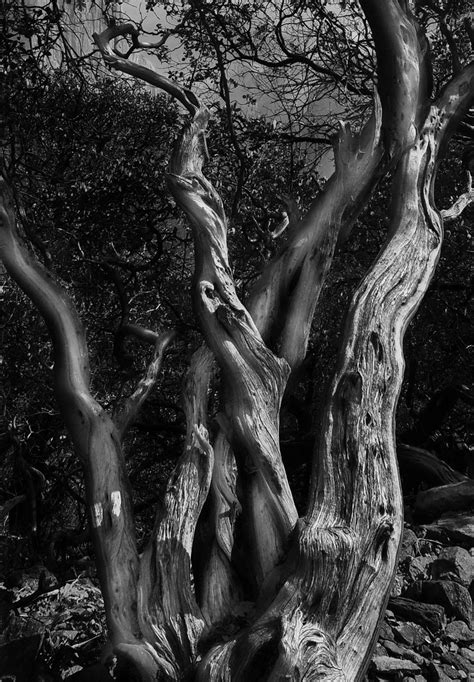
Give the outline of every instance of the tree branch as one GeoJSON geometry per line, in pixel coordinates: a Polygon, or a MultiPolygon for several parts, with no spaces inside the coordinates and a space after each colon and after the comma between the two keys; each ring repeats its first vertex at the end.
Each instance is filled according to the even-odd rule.
{"type": "Polygon", "coordinates": [[[178,101],[192,114],[194,114],[199,104],[194,94],[189,90],[178,85],[169,79],[153,70],[133,62],[129,62],[126,58],[118,56],[110,45],[110,41],[119,36],[124,37],[128,35],[134,40],[138,40],[138,32],[135,26],[131,24],[111,26],[100,34],[94,33],[93,38],[99,49],[106,64],[112,68],[142,80],[166,92],[178,101]]]}
{"type": "Polygon", "coordinates": [[[196,647],[205,624],[204,617],[196,601],[191,555],[196,524],[207,496],[211,480],[214,456],[206,428],[206,420],[209,384],[214,364],[213,355],[205,346],[194,354],[186,379],[184,394],[187,431],[184,452],[168,484],[162,505],[157,515],[151,540],[142,557],[140,571],[138,613],[141,630],[147,642],[160,652],[160,667],[173,679],[178,679],[193,663],[197,652],[196,647]]]}
{"type": "MultiPolygon", "coordinates": [[[[155,384],[160,371],[165,350],[176,334],[173,330],[160,334],[160,335],[153,333],[155,344],[153,357],[147,369],[145,376],[141,379],[132,395],[128,398],[125,404],[115,417],[115,424],[122,440],[130,425],[133,423],[155,384]]],[[[151,334],[150,330],[143,330],[151,334]]]]}
{"type": "Polygon", "coordinates": [[[10,193],[6,182],[2,181],[0,196],[0,258],[11,276],[32,301],[45,320],[53,343],[55,392],[58,404],[77,453],[85,467],[86,495],[98,568],[112,642],[133,641],[139,636],[136,615],[136,584],[138,564],[132,509],[124,461],[117,433],[111,420],[91,395],[89,384],[88,352],[83,330],[73,303],[65,291],[55,283],[50,273],[30,255],[17,234],[10,193]]]}
{"type": "Polygon", "coordinates": [[[453,221],[461,215],[466,208],[474,202],[474,192],[472,182],[472,175],[468,170],[468,190],[457,198],[450,208],[440,210],[444,223],[453,221]]]}

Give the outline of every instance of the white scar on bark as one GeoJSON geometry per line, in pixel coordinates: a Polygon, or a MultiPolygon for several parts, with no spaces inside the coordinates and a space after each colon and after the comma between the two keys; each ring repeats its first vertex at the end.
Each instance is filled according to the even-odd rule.
{"type": "Polygon", "coordinates": [[[97,528],[101,526],[102,525],[103,517],[103,509],[102,504],[100,502],[93,504],[92,511],[92,522],[94,527],[97,528]]]}
{"type": "Polygon", "coordinates": [[[121,495],[120,491],[113,491],[111,494],[112,510],[112,514],[118,517],[120,516],[121,506],[121,495]]]}

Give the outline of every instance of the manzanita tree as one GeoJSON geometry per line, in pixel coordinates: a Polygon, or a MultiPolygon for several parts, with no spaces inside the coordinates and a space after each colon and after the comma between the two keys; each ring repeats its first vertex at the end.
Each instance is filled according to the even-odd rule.
{"type": "Polygon", "coordinates": [[[437,167],[451,135],[468,111],[474,96],[474,62],[461,65],[432,99],[428,44],[406,2],[399,0],[359,0],[375,44],[378,67],[378,88],[371,117],[357,135],[343,124],[335,148],[335,173],[304,215],[293,223],[277,256],[267,264],[245,303],[239,299],[227,251],[227,219],[219,194],[204,174],[208,110],[194,93],[151,69],[131,62],[111,46],[117,38],[127,37],[135,48],[141,45],[138,31],[130,24],[112,26],[94,38],[107,65],[163,89],[185,108],[189,118],[174,151],[167,177],[170,192],[189,219],[195,241],[194,310],[206,342],[192,360],[184,389],[187,430],[184,451],[158,511],[149,544],[140,557],[137,551],[121,438],[154,384],[170,333],[153,337],[157,352],[145,376],[121,413],[112,419],[95,400],[90,390],[86,340],[72,301],[20,241],[6,185],[2,193],[0,252],[5,267],[40,310],[49,328],[54,347],[56,398],[84,469],[91,530],[118,675],[131,680],[132,670],[141,680],[361,680],[365,672],[395,573],[403,516],[395,450],[394,415],[403,376],[403,334],[428,287],[438,259],[443,237],[442,216],[433,199],[437,167]],[[328,393],[315,454],[306,514],[299,518],[282,461],[279,442],[279,412],[288,379],[304,358],[312,319],[338,240],[345,239],[376,183],[390,172],[393,176],[387,243],[356,290],[349,308],[336,371],[328,393]],[[208,419],[209,386],[219,386],[220,409],[214,422],[208,419]]]}

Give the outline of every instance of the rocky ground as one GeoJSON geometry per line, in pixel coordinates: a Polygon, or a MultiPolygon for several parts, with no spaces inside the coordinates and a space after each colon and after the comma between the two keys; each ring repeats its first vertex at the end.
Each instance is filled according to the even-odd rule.
{"type": "MultiPolygon", "coordinates": [[[[443,515],[437,522],[426,525],[406,523],[396,579],[366,681],[399,680],[405,682],[474,680],[474,629],[472,629],[474,586],[474,514],[443,515]]],[[[43,567],[11,572],[0,587],[0,680],[4,680],[4,664],[8,659],[17,672],[17,682],[53,682],[77,674],[99,657],[104,641],[103,607],[100,592],[96,585],[93,562],[89,559],[89,565],[59,587],[54,576],[43,567]],[[38,599],[34,594],[42,590],[38,599]]]]}
{"type": "Polygon", "coordinates": [[[407,682],[466,680],[474,680],[474,631],[472,627],[474,586],[474,514],[459,514],[441,517],[436,523],[419,526],[406,524],[397,575],[379,638],[366,680],[400,680],[407,682]]]}

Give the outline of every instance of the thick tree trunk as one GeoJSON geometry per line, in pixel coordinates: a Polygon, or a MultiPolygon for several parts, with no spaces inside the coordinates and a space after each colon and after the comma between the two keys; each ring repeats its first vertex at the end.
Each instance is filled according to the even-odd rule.
{"type": "MultiPolygon", "coordinates": [[[[87,496],[110,632],[122,679],[130,679],[132,667],[142,679],[257,680],[360,680],[364,675],[394,574],[402,525],[402,508],[395,451],[394,415],[403,375],[402,336],[430,281],[442,242],[441,218],[431,202],[438,152],[473,98],[474,66],[467,67],[451,82],[428,113],[423,43],[412,20],[396,0],[362,0],[362,5],[372,28],[378,56],[382,109],[355,140],[343,130],[335,177],[327,193],[300,224],[298,234],[267,269],[249,304],[253,317],[237,296],[227,253],[225,214],[218,194],[202,173],[208,112],[194,94],[154,72],[116,55],[108,44],[114,37],[130,35],[138,43],[137,31],[129,25],[111,27],[95,39],[109,65],[160,87],[180,101],[192,116],[173,156],[168,180],[171,191],[191,222],[195,244],[194,308],[208,346],[196,354],[186,380],[187,433],[184,453],[170,482],[148,546],[139,562],[135,545],[130,504],[118,429],[92,398],[88,386],[86,346],[72,304],[18,243],[12,210],[3,201],[0,254],[10,273],[36,304],[47,321],[55,346],[56,393],[68,427],[85,468],[87,496]],[[306,515],[299,520],[279,451],[279,410],[288,375],[303,357],[315,304],[337,240],[362,207],[382,163],[396,167],[388,242],[354,295],[314,457],[311,491],[306,515]],[[221,430],[212,448],[206,427],[207,397],[214,356],[220,368],[224,396],[218,421],[221,430]],[[194,535],[206,499],[210,521],[203,525],[203,534],[194,535]],[[208,561],[191,558],[210,549],[208,561]],[[208,532],[212,542],[198,545],[208,532]]],[[[155,379],[166,337],[159,341],[149,371],[118,420],[122,433],[155,379]]]]}

